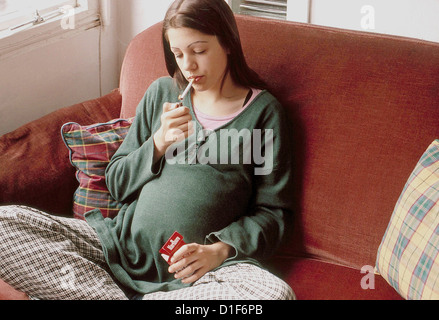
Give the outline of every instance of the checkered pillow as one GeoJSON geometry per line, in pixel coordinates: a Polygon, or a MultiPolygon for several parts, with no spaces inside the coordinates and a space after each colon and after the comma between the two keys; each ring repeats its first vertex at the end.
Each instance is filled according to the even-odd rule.
{"type": "Polygon", "coordinates": [[[64,142],[69,150],[69,155],[72,165],[77,169],[76,173],[76,177],[79,182],[79,186],[74,194],[73,205],[73,213],[75,218],[84,220],[84,213],[97,208],[101,210],[103,217],[112,217],[116,216],[121,206],[121,204],[112,198],[107,188],[105,181],[105,170],[111,158],[122,142],[128,132],[132,122],[133,118],[128,119],[116,119],[106,123],[102,123],[86,126],[82,126],[77,123],[71,122],[63,125],[61,131],[64,142]]]}
{"type": "Polygon", "coordinates": [[[376,266],[377,271],[406,299],[439,299],[439,184],[439,140],[435,140],[422,156],[408,180],[397,202],[388,226],[378,250],[376,266]]]}

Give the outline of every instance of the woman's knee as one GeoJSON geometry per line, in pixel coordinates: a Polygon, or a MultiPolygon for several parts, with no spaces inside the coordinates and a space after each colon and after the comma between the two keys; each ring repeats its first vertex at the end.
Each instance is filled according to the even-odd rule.
{"type": "Polygon", "coordinates": [[[294,300],[295,296],[294,292],[290,286],[284,281],[268,271],[252,264],[237,264],[223,269],[225,270],[219,270],[219,278],[229,283],[229,284],[236,292],[238,296],[243,299],[278,300],[294,300]]]}

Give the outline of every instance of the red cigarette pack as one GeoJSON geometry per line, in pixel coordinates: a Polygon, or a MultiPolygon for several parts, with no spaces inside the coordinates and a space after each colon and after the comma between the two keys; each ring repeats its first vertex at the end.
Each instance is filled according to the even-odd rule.
{"type": "Polygon", "coordinates": [[[164,259],[171,265],[170,260],[177,250],[184,245],[186,244],[183,240],[183,236],[179,233],[176,230],[159,251],[164,259]]]}

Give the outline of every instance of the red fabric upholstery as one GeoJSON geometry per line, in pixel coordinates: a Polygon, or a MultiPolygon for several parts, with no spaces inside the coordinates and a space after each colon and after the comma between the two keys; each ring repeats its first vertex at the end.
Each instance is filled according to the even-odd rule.
{"type": "Polygon", "coordinates": [[[248,54],[250,63],[271,85],[273,92],[289,110],[295,131],[295,142],[297,146],[298,186],[297,196],[300,204],[300,213],[296,217],[296,238],[294,251],[358,268],[366,264],[374,265],[377,249],[399,195],[411,171],[427,146],[439,135],[439,77],[439,45],[389,36],[343,31],[320,27],[312,27],[290,23],[282,26],[272,22],[270,26],[258,27],[258,21],[252,20],[241,24],[242,35],[255,34],[264,41],[250,41],[244,36],[245,50],[248,54]]]}
{"type": "Polygon", "coordinates": [[[287,259],[281,258],[274,261],[282,278],[294,289],[297,299],[302,300],[403,300],[401,296],[391,287],[387,283],[380,275],[369,274],[370,269],[366,269],[362,274],[361,270],[331,263],[311,259],[303,258],[287,259]],[[365,283],[366,289],[362,289],[362,279],[365,283]]]}
{"type": "Polygon", "coordinates": [[[165,66],[161,34],[161,28],[162,24],[158,23],[135,37],[128,47],[122,66],[120,82],[120,90],[123,97],[121,113],[121,118],[128,118],[134,116],[136,108],[146,90],[153,81],[162,76],[168,75],[165,66]]]}

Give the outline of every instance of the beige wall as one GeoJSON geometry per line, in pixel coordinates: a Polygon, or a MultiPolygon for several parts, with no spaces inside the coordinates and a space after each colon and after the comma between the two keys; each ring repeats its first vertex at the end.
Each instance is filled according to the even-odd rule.
{"type": "Polygon", "coordinates": [[[410,37],[439,42],[439,0],[311,0],[311,23],[321,25],[357,30],[366,31],[410,37]],[[368,21],[369,16],[373,17],[373,21],[368,21]]]}

